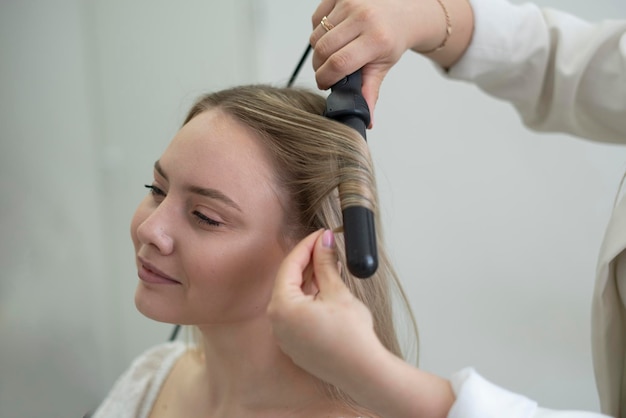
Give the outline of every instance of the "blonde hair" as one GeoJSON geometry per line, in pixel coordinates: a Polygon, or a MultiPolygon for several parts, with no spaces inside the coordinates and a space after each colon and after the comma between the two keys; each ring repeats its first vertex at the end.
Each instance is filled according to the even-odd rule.
{"type": "MultiPolygon", "coordinates": [[[[341,269],[342,279],[353,294],[372,311],[375,332],[385,347],[397,356],[404,358],[394,323],[392,295],[398,295],[417,345],[417,327],[408,301],[383,245],[373,165],[366,142],[355,130],[323,116],[326,101],[319,94],[298,88],[281,88],[264,85],[251,85],[231,88],[203,96],[192,107],[185,120],[185,124],[202,112],[217,108],[233,117],[256,133],[261,140],[274,164],[278,183],[288,198],[286,232],[292,238],[298,240],[319,228],[334,229],[342,226],[342,209],[355,205],[367,207],[375,213],[379,266],[375,274],[370,279],[357,279],[345,268],[341,269]]],[[[333,398],[359,410],[352,400],[336,388],[327,385],[326,389],[333,398]]],[[[338,259],[344,267],[346,259],[343,235],[337,234],[338,259]]]]}

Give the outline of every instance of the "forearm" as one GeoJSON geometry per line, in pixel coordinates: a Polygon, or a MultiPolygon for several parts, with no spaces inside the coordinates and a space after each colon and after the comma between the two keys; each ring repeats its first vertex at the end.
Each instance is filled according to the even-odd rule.
{"type": "Polygon", "coordinates": [[[446,417],[455,399],[450,383],[445,379],[431,374],[412,366],[388,351],[381,345],[356,354],[353,360],[356,364],[350,365],[352,373],[343,373],[339,385],[347,393],[360,404],[374,411],[382,417],[397,418],[446,417]]]}
{"type": "Polygon", "coordinates": [[[475,28],[471,44],[461,58],[449,70],[448,75],[454,78],[473,82],[489,94],[512,103],[528,127],[543,131],[562,131],[586,138],[611,142],[626,142],[626,120],[623,116],[626,111],[626,50],[623,46],[626,40],[626,21],[610,21],[594,24],[560,11],[540,8],[534,4],[515,5],[503,0],[470,0],[474,8],[475,28]]]}

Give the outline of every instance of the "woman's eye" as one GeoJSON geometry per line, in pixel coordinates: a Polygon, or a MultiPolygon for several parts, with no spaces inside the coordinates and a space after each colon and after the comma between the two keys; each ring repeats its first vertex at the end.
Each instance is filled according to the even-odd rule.
{"type": "Polygon", "coordinates": [[[143,186],[149,189],[151,194],[155,197],[165,197],[166,195],[164,191],[158,187],[153,185],[145,185],[143,186]]]}
{"type": "MultiPolygon", "coordinates": [[[[196,220],[199,224],[212,226],[217,227],[223,225],[223,223],[210,218],[198,211],[193,211],[193,214],[196,220]]],[[[166,194],[162,189],[157,186],[153,185],[147,185],[147,184],[143,186],[150,190],[150,194],[156,199],[162,200],[166,195],[166,194]]]]}
{"type": "Polygon", "coordinates": [[[198,211],[193,211],[193,214],[196,218],[197,222],[204,225],[208,225],[217,227],[222,225],[222,223],[213,219],[210,218],[204,215],[198,211]]]}

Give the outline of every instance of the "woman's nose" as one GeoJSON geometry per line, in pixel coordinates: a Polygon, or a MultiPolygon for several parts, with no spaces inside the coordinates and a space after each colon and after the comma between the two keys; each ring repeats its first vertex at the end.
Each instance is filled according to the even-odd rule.
{"type": "Polygon", "coordinates": [[[167,255],[173,252],[174,246],[174,241],[170,231],[172,230],[169,222],[170,218],[167,214],[166,207],[162,204],[157,207],[141,222],[137,228],[137,237],[141,244],[155,246],[162,255],[167,255]]]}

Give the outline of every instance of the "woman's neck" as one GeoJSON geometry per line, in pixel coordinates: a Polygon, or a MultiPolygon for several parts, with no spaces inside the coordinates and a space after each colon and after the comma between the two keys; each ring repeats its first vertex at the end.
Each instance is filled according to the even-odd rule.
{"type": "Polygon", "coordinates": [[[270,414],[283,410],[289,415],[310,404],[321,403],[328,403],[321,391],[321,384],[318,380],[298,367],[280,350],[273,337],[270,325],[265,316],[235,324],[201,326],[200,330],[202,337],[201,356],[195,377],[199,391],[203,392],[206,403],[205,407],[223,416],[237,416],[244,412],[257,414],[266,411],[270,414]]]}

